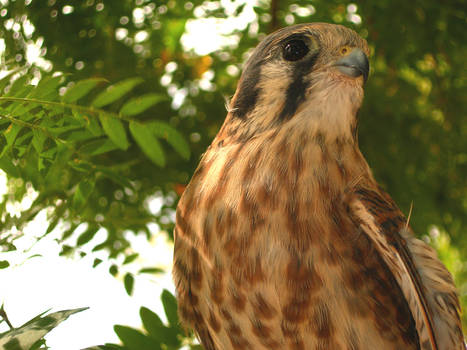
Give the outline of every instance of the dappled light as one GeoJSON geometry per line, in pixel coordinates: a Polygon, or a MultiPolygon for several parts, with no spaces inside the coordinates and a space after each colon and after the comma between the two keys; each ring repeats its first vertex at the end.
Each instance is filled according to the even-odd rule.
{"type": "MultiPolygon", "coordinates": [[[[222,125],[246,61],[263,37],[282,26],[311,22],[328,22],[350,27],[369,43],[370,72],[359,117],[358,143],[377,180],[404,212],[417,236],[433,247],[455,278],[463,309],[467,308],[467,150],[465,57],[467,53],[466,9],[432,0],[408,6],[403,0],[311,2],[307,1],[226,0],[212,1],[93,0],[73,1],[0,0],[0,277],[8,286],[0,291],[0,332],[10,331],[3,310],[17,327],[51,307],[56,312],[90,306],[88,311],[58,314],[63,323],[44,338],[51,340],[52,349],[76,349],[66,340],[72,335],[82,338],[81,347],[111,343],[100,350],[165,349],[202,349],[193,334],[179,327],[171,275],[175,208],[206,149],[222,125]],[[88,340],[79,331],[84,324],[99,323],[88,340]],[[61,327],[69,327],[60,337],[61,327]]],[[[45,349],[47,342],[38,338],[37,349],[45,349]]],[[[462,321],[467,325],[466,311],[462,321]]]]}

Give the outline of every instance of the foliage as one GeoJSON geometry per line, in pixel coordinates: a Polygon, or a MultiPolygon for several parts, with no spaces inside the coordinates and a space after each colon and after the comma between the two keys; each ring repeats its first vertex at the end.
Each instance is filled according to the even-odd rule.
{"type": "MultiPolygon", "coordinates": [[[[250,48],[275,27],[293,23],[325,21],[347,25],[367,39],[372,51],[372,73],[366,87],[366,97],[360,113],[360,145],[377,178],[406,213],[414,202],[411,224],[419,235],[431,241],[453,273],[465,299],[467,242],[465,232],[467,221],[467,129],[465,124],[467,84],[464,67],[467,51],[465,25],[465,1],[440,3],[433,0],[412,4],[401,0],[369,2],[359,1],[261,1],[240,5],[229,2],[125,0],[45,1],[1,1],[0,30],[6,48],[2,56],[3,70],[11,73],[0,80],[0,167],[8,176],[8,192],[0,204],[0,247],[5,251],[15,250],[15,240],[22,236],[24,226],[46,208],[50,224],[41,237],[59,230],[63,255],[84,254],[80,248],[91,241],[98,230],[105,230],[107,240],[93,247],[93,251],[106,250],[113,264],[109,272],[117,276],[122,262],[129,263],[138,257],[125,236],[126,231],[142,232],[150,239],[149,223],[157,223],[162,231],[171,233],[176,200],[195,168],[200,157],[219,128],[225,115],[225,97],[233,94],[242,64],[250,48]],[[220,22],[233,17],[241,18],[245,23],[225,35],[229,43],[206,55],[189,50],[185,32],[198,18],[215,18],[220,22]],[[38,192],[32,204],[18,215],[8,213],[6,204],[21,202],[32,190],[38,192]],[[155,195],[164,199],[160,211],[151,212],[147,204],[155,195]],[[442,236],[425,235],[433,224],[441,228],[442,236]],[[39,57],[31,64],[31,44],[38,48],[39,57]],[[76,229],[84,222],[85,232],[76,229]],[[69,237],[76,237],[75,243],[69,244],[69,237]]],[[[129,337],[149,339],[153,335],[142,321],[147,333],[120,327],[116,329],[124,345],[131,349],[129,337]]],[[[124,286],[130,295],[134,287],[134,277],[129,274],[124,277],[124,286]]],[[[0,257],[0,268],[8,268],[8,261],[0,257]]]]}
{"type": "MultiPolygon", "coordinates": [[[[43,337],[71,315],[87,309],[88,308],[78,308],[80,309],[64,310],[45,315],[48,311],[43,312],[21,326],[17,328],[13,328],[6,332],[0,334],[0,348],[6,350],[32,350],[47,349],[43,337]]],[[[0,315],[7,320],[5,311],[2,306],[0,315]]]]}
{"type": "Polygon", "coordinates": [[[168,325],[164,324],[157,314],[144,307],[140,308],[140,315],[144,329],[144,332],[128,327],[120,325],[114,327],[116,333],[123,343],[123,347],[119,347],[119,349],[126,350],[156,350],[161,349],[174,350],[178,349],[182,346],[187,346],[191,349],[201,349],[198,345],[193,343],[193,334],[188,334],[180,325],[177,313],[177,306],[175,298],[171,293],[165,290],[161,296],[166,316],[168,320],[168,325]]]}
{"type": "Polygon", "coordinates": [[[181,328],[177,313],[177,306],[175,297],[165,289],[162,293],[161,298],[168,324],[164,323],[157,314],[145,307],[140,307],[140,316],[144,330],[139,330],[129,327],[121,325],[115,325],[114,329],[121,341],[123,345],[111,344],[107,344],[86,349],[84,350],[176,350],[183,346],[184,349],[199,350],[203,348],[195,342],[193,334],[181,328]]]}

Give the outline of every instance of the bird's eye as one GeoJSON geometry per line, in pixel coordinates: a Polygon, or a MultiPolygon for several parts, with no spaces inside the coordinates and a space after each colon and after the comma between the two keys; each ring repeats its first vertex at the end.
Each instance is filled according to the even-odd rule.
{"type": "Polygon", "coordinates": [[[286,43],[284,47],[283,48],[283,58],[288,61],[296,61],[302,58],[309,52],[309,48],[308,47],[303,40],[295,39],[286,43]]]}
{"type": "Polygon", "coordinates": [[[350,48],[347,46],[343,46],[340,50],[340,54],[343,55],[345,55],[349,53],[350,52],[350,48]]]}

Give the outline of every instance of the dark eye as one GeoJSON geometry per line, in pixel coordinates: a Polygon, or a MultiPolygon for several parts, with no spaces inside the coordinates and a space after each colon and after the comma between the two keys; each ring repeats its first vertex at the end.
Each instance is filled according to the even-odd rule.
{"type": "Polygon", "coordinates": [[[298,39],[294,39],[286,43],[284,47],[283,48],[283,58],[288,61],[296,61],[302,58],[309,52],[309,48],[307,46],[304,42],[304,41],[298,39]]]}

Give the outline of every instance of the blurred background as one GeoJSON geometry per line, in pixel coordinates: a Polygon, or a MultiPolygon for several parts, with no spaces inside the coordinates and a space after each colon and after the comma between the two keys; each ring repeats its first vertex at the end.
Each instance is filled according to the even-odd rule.
{"type": "MultiPolygon", "coordinates": [[[[164,349],[199,348],[192,335],[182,331],[177,324],[170,271],[175,206],[201,156],[217,132],[226,114],[225,102],[233,95],[243,64],[257,43],[272,30],[295,23],[316,22],[338,23],[350,27],[367,40],[372,51],[370,77],[365,89],[365,101],[359,113],[359,143],[377,179],[407,215],[413,203],[410,223],[418,236],[436,248],[440,257],[454,275],[465,310],[467,306],[467,122],[467,76],[465,66],[467,54],[467,1],[409,1],[401,0],[357,1],[257,1],[45,0],[0,0],[0,145],[0,269],[0,299],[15,327],[45,310],[95,305],[91,310],[75,315],[46,340],[51,349],[76,349],[112,342],[101,349],[164,349]]],[[[9,330],[3,321],[0,331],[9,330]]]]}

